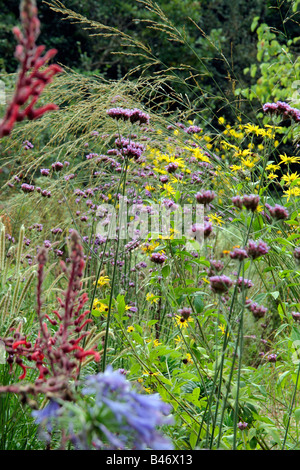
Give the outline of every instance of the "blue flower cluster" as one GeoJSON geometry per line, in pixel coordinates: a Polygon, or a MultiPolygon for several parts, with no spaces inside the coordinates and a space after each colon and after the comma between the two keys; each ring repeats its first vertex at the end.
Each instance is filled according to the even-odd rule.
{"type": "Polygon", "coordinates": [[[109,440],[111,445],[115,448],[123,449],[129,446],[133,449],[143,450],[147,449],[160,450],[170,450],[173,448],[171,442],[165,438],[157,431],[157,427],[163,425],[173,423],[173,418],[169,416],[171,406],[163,402],[158,394],[151,394],[147,395],[141,394],[135,391],[130,383],[120,371],[113,371],[112,367],[108,366],[104,373],[98,373],[97,375],[89,376],[86,381],[86,386],[83,390],[83,394],[95,396],[95,404],[98,408],[104,405],[110,409],[118,425],[118,436],[110,432],[106,425],[102,424],[101,429],[109,440]]]}

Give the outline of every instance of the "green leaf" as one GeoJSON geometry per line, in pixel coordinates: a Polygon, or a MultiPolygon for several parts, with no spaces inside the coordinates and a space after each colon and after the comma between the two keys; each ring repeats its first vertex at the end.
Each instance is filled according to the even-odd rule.
{"type": "Polygon", "coordinates": [[[141,334],[143,334],[143,329],[140,325],[136,324],[134,324],[134,328],[141,334]]]}
{"type": "Polygon", "coordinates": [[[91,313],[94,317],[99,317],[99,316],[103,315],[103,311],[102,313],[99,309],[97,310],[92,310],[91,313]]]}
{"type": "Polygon", "coordinates": [[[133,375],[138,374],[136,373],[140,372],[141,368],[139,363],[135,363],[131,366],[130,370],[130,374],[133,375]]]}
{"type": "Polygon", "coordinates": [[[138,343],[142,345],[144,344],[143,338],[137,333],[135,332],[133,332],[129,334],[131,335],[131,336],[133,340],[134,340],[138,343]]]}
{"type": "Polygon", "coordinates": [[[273,240],[274,244],[275,242],[285,246],[293,246],[293,244],[286,239],[280,237],[273,240]]]}
{"type": "Polygon", "coordinates": [[[295,419],[297,423],[300,421],[300,409],[299,407],[294,410],[295,419]]]}
{"type": "Polygon", "coordinates": [[[194,305],[195,309],[198,314],[202,312],[204,309],[204,303],[201,296],[199,295],[198,295],[194,297],[194,305]]]}
{"type": "Polygon", "coordinates": [[[125,311],[126,304],[125,301],[124,296],[119,294],[117,297],[116,302],[117,300],[117,308],[119,315],[123,315],[125,311]]]}
{"type": "Polygon", "coordinates": [[[265,429],[277,444],[279,444],[281,443],[281,439],[279,434],[276,428],[266,425],[265,429]]]}
{"type": "Polygon", "coordinates": [[[170,275],[171,269],[172,268],[168,265],[164,265],[166,266],[163,266],[161,272],[162,272],[162,276],[165,278],[166,278],[170,275]]]}

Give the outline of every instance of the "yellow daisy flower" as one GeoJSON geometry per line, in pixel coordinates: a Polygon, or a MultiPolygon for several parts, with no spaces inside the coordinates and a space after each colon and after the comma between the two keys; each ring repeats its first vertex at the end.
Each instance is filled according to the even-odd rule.
{"type": "Polygon", "coordinates": [[[148,293],[146,296],[146,300],[152,304],[155,303],[157,303],[160,297],[158,296],[156,296],[152,293],[148,293]]]}
{"type": "Polygon", "coordinates": [[[284,182],[285,180],[285,185],[288,186],[293,182],[298,179],[300,179],[300,175],[296,172],[295,173],[283,175],[281,178],[284,182]]]}
{"type": "Polygon", "coordinates": [[[179,315],[176,315],[175,317],[175,321],[178,327],[179,326],[181,328],[187,328],[189,322],[193,322],[193,321],[192,317],[188,317],[187,319],[179,315]]]}
{"type": "Polygon", "coordinates": [[[283,197],[287,197],[287,202],[293,196],[295,197],[300,196],[300,188],[296,187],[292,188],[287,189],[289,190],[284,191],[285,196],[283,197]]]}
{"type": "Polygon", "coordinates": [[[285,154],[281,155],[279,155],[280,159],[281,159],[281,163],[285,164],[294,163],[299,163],[300,161],[300,157],[292,156],[288,156],[285,154]]]}
{"type": "Polygon", "coordinates": [[[97,282],[97,286],[99,287],[103,287],[104,286],[109,285],[110,281],[109,277],[107,276],[100,276],[97,282]]]}

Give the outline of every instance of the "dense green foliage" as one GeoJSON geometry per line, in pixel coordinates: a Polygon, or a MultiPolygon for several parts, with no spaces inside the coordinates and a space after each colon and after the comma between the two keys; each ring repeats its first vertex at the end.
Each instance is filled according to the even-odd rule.
{"type": "MultiPolygon", "coordinates": [[[[235,89],[242,90],[251,86],[256,87],[251,96],[255,93],[259,99],[266,97],[274,85],[274,79],[268,87],[267,93],[263,91],[266,73],[270,73],[268,63],[279,54],[279,49],[288,45],[290,58],[281,53],[283,74],[287,63],[294,63],[299,53],[297,3],[288,1],[280,4],[275,0],[254,0],[250,3],[244,0],[220,0],[212,2],[208,0],[190,0],[172,1],[160,0],[157,4],[168,20],[184,36],[185,44],[179,43],[169,36],[166,29],[149,28],[149,21],[158,21],[158,16],[141,2],[134,0],[101,1],[91,0],[80,2],[73,0],[65,0],[65,7],[105,27],[116,28],[135,40],[147,46],[155,60],[145,73],[149,76],[163,68],[176,67],[179,75],[183,78],[185,72],[181,72],[180,65],[189,66],[194,76],[196,71],[202,92],[212,95],[220,94],[220,86],[225,95],[234,101],[235,89]],[[257,29],[251,26],[254,19],[257,29]],[[266,28],[271,31],[268,36],[266,28]]],[[[80,24],[67,20],[59,12],[51,10],[51,2],[39,1],[38,6],[43,29],[39,40],[49,48],[54,47],[58,49],[57,60],[66,66],[85,72],[96,72],[109,79],[120,79],[148,59],[129,54],[131,49],[127,49],[120,55],[125,38],[117,35],[103,36],[100,26],[92,35],[80,24]]],[[[0,44],[1,71],[14,72],[17,62],[12,59],[14,48],[14,40],[11,30],[18,20],[19,14],[19,1],[13,0],[4,4],[0,14],[2,33],[0,44]]],[[[194,97],[190,90],[179,87],[178,91],[190,93],[190,99],[194,97]]],[[[285,77],[284,90],[288,88],[286,83],[289,78],[285,77]]]]}

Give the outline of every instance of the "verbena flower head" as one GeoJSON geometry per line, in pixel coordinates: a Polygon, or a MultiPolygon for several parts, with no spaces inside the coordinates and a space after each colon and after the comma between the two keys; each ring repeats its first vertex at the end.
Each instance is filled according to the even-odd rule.
{"type": "Polygon", "coordinates": [[[192,312],[192,309],[188,307],[184,307],[178,310],[179,315],[186,320],[189,318],[192,312]]]}
{"type": "Polygon", "coordinates": [[[112,108],[108,110],[107,109],[107,114],[111,117],[117,120],[121,119],[122,120],[126,121],[127,120],[131,122],[132,124],[136,123],[141,124],[149,124],[150,120],[150,116],[142,111],[136,108],[132,109],[120,108],[112,108]]]}
{"type": "Polygon", "coordinates": [[[225,275],[221,275],[219,276],[215,276],[209,277],[210,285],[213,292],[218,294],[222,294],[228,291],[232,285],[234,283],[233,282],[230,278],[225,275]]]}
{"type": "Polygon", "coordinates": [[[35,190],[35,186],[34,185],[26,184],[28,183],[23,183],[21,186],[22,191],[26,193],[29,193],[34,191],[35,190]]]}
{"type": "Polygon", "coordinates": [[[220,260],[210,260],[210,266],[207,270],[208,275],[211,276],[215,275],[218,272],[222,271],[224,268],[224,263],[220,260]]]}
{"type": "Polygon", "coordinates": [[[214,200],[216,196],[214,192],[209,190],[205,191],[196,193],[196,199],[199,204],[207,205],[214,200]]]}
{"type": "Polygon", "coordinates": [[[252,194],[250,195],[244,195],[242,199],[242,202],[245,207],[253,212],[257,209],[260,199],[259,195],[252,194]]]}
{"type": "Polygon", "coordinates": [[[192,237],[200,243],[212,233],[212,228],[213,230],[212,223],[210,222],[204,221],[204,224],[200,223],[194,223],[191,227],[188,235],[192,237]]]}
{"type": "Polygon", "coordinates": [[[195,125],[192,125],[185,129],[185,131],[187,134],[196,134],[202,131],[202,127],[201,129],[200,127],[195,125]]]}
{"type": "Polygon", "coordinates": [[[291,107],[288,103],[280,101],[275,102],[277,103],[267,103],[263,105],[263,109],[264,113],[267,113],[273,115],[283,115],[283,116],[295,121],[296,122],[300,122],[300,110],[295,108],[291,107]]]}
{"type": "Polygon", "coordinates": [[[248,258],[247,250],[239,248],[234,248],[234,250],[233,251],[229,253],[229,255],[231,258],[232,259],[236,259],[240,261],[244,260],[244,259],[248,258]]]}
{"type": "Polygon", "coordinates": [[[254,317],[256,318],[260,318],[264,317],[268,310],[267,308],[261,305],[260,305],[256,302],[252,302],[248,304],[247,308],[252,312],[254,317]]]}
{"type": "Polygon", "coordinates": [[[150,259],[153,262],[157,264],[162,264],[167,260],[167,256],[163,253],[161,253],[155,252],[157,253],[152,253],[150,259]]]}
{"type": "Polygon", "coordinates": [[[235,196],[231,198],[233,205],[240,209],[242,209],[243,205],[243,201],[241,197],[239,196],[235,196]]]}
{"type": "Polygon", "coordinates": [[[52,164],[52,167],[54,171],[60,171],[62,170],[64,166],[63,163],[59,162],[56,162],[52,164]]]}
{"type": "Polygon", "coordinates": [[[237,425],[239,429],[243,431],[244,430],[248,427],[248,423],[246,422],[244,422],[240,421],[237,425]]]}
{"type": "Polygon", "coordinates": [[[277,360],[277,356],[278,358],[277,354],[273,353],[274,354],[269,354],[266,358],[268,362],[273,362],[274,364],[277,360]]]}
{"type": "Polygon", "coordinates": [[[279,220],[284,220],[288,218],[289,217],[289,213],[285,207],[278,204],[274,204],[276,205],[273,207],[269,206],[268,208],[271,215],[274,219],[279,220]]]}
{"type": "Polygon", "coordinates": [[[300,312],[296,312],[294,310],[291,314],[293,319],[297,322],[300,322],[300,312]]]}
{"type": "Polygon", "coordinates": [[[240,276],[236,281],[237,286],[240,288],[250,288],[254,286],[252,280],[246,279],[240,276]]]}
{"type": "Polygon", "coordinates": [[[165,167],[167,172],[170,173],[175,173],[178,168],[178,164],[174,162],[171,162],[165,167]]]}
{"type": "Polygon", "coordinates": [[[248,245],[246,248],[247,253],[250,258],[255,259],[268,253],[269,252],[269,248],[267,244],[261,240],[260,240],[256,243],[255,241],[251,240],[249,240],[248,245]]]}
{"type": "Polygon", "coordinates": [[[298,247],[296,248],[295,249],[293,253],[295,259],[298,265],[300,262],[300,248],[298,247]]]}

